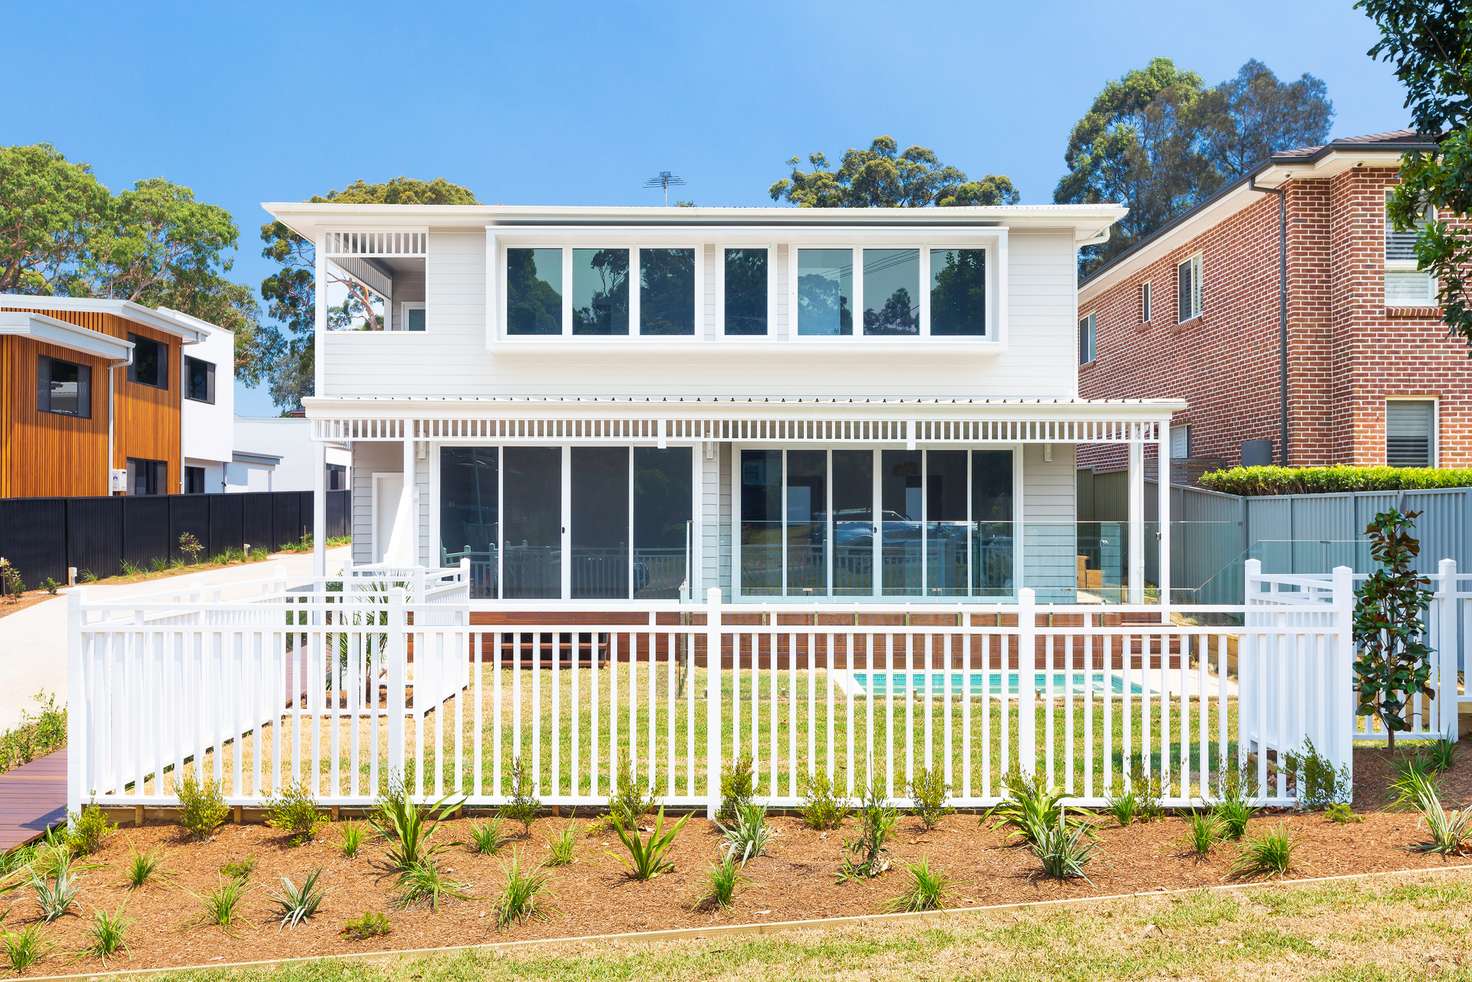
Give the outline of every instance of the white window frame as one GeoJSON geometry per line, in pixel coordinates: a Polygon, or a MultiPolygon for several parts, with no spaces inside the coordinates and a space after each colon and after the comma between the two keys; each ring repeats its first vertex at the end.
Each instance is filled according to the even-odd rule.
{"type": "Polygon", "coordinates": [[[1082,347],[1081,343],[1085,324],[1089,324],[1088,333],[1088,359],[1079,359],[1078,364],[1083,365],[1091,364],[1096,360],[1098,355],[1097,348],[1098,336],[1096,311],[1092,310],[1078,318],[1077,325],[1076,346],[1075,344],[1076,354],[1082,347]]]}
{"type": "MultiPolygon", "coordinates": [[[[1404,307],[1419,307],[1434,308],[1439,306],[1439,282],[1433,274],[1419,270],[1417,260],[1390,259],[1388,253],[1390,226],[1388,211],[1389,200],[1394,189],[1386,189],[1386,213],[1384,217],[1385,232],[1382,238],[1382,254],[1384,269],[1384,302],[1387,306],[1404,307]],[[1427,297],[1420,301],[1408,301],[1404,299],[1391,299],[1389,285],[1390,274],[1404,274],[1415,273],[1424,277],[1427,285],[1427,297]]],[[[1436,216],[1435,208],[1428,206],[1426,220],[1434,220],[1436,216]]]]}
{"type": "MultiPolygon", "coordinates": [[[[321,241],[317,244],[319,268],[325,271],[325,263],[334,263],[341,258],[358,259],[385,258],[408,259],[421,259],[424,263],[426,302],[396,301],[390,297],[384,297],[384,328],[378,331],[354,331],[323,329],[323,336],[330,338],[358,338],[392,336],[423,337],[431,332],[427,309],[432,272],[428,246],[430,233],[427,228],[379,229],[332,229],[324,231],[321,241]],[[346,236],[360,236],[367,244],[381,238],[388,242],[400,241],[407,245],[422,243],[423,251],[377,251],[372,248],[350,253],[328,252],[324,244],[346,236]],[[426,308],[426,329],[422,332],[399,331],[395,327],[399,313],[394,309],[410,306],[417,303],[426,308]]],[[[317,355],[319,367],[325,365],[320,348],[317,355]]],[[[322,295],[325,304],[325,286],[322,295]]]]}
{"type": "Polygon", "coordinates": [[[473,598],[470,602],[473,610],[477,604],[558,602],[589,605],[595,609],[605,609],[610,604],[674,603],[672,599],[636,600],[632,597],[634,586],[634,452],[636,448],[671,449],[688,446],[691,453],[691,542],[687,558],[690,572],[690,601],[703,600],[703,578],[702,446],[699,442],[673,441],[663,444],[652,441],[636,441],[614,446],[628,453],[628,517],[629,544],[628,571],[629,596],[622,598],[602,598],[575,600],[571,598],[572,523],[571,518],[571,455],[574,448],[607,445],[560,443],[553,441],[530,439],[493,442],[475,441],[447,441],[433,443],[430,455],[429,495],[431,501],[429,527],[431,555],[438,561],[441,548],[441,450],[447,447],[497,450],[497,597],[473,598]],[[560,548],[563,559],[560,571],[560,597],[537,600],[504,600],[504,499],[505,487],[504,450],[508,447],[536,447],[561,450],[560,504],[561,514],[560,548]]]}
{"type": "Polygon", "coordinates": [[[1024,583],[1022,517],[1024,513],[1024,444],[982,444],[967,446],[921,443],[912,448],[921,451],[921,524],[928,523],[928,498],[924,491],[928,483],[928,451],[961,450],[967,453],[966,523],[974,523],[972,512],[972,452],[1002,450],[1012,452],[1013,502],[1013,595],[976,595],[969,592],[975,579],[974,558],[968,533],[967,564],[967,595],[928,595],[928,540],[922,535],[920,556],[921,594],[883,594],[882,532],[873,535],[873,578],[870,595],[833,595],[832,500],[833,451],[838,450],[865,450],[873,454],[871,504],[875,527],[882,529],[882,452],[908,449],[903,447],[856,447],[852,445],[828,444],[783,446],[735,443],[731,445],[730,494],[731,587],[733,602],[795,604],[818,602],[849,602],[869,604],[945,603],[1011,601],[1024,583]],[[745,595],[741,585],[741,456],[744,451],[776,451],[782,454],[781,537],[782,549],[780,594],[745,595]],[[787,596],[787,498],[788,452],[796,451],[826,451],[827,537],[827,594],[787,596]]]}
{"type": "Polygon", "coordinates": [[[1142,323],[1148,323],[1152,320],[1153,312],[1153,289],[1151,281],[1147,280],[1140,284],[1140,310],[1142,323]]]}
{"type": "Polygon", "coordinates": [[[1181,267],[1189,267],[1191,282],[1190,297],[1193,307],[1189,315],[1183,316],[1183,311],[1177,310],[1178,324],[1183,324],[1202,315],[1204,308],[1203,285],[1203,257],[1200,251],[1176,263],[1176,273],[1175,290],[1179,306],[1179,280],[1181,267]]]}
{"type": "Polygon", "coordinates": [[[1190,423],[1170,425],[1168,432],[1170,457],[1171,460],[1186,460],[1190,458],[1190,423]],[[1183,435],[1183,453],[1178,457],[1175,452],[1176,448],[1175,441],[1177,432],[1183,435]]]}
{"type": "Polygon", "coordinates": [[[1402,465],[1390,465],[1388,461],[1389,449],[1388,417],[1389,404],[1393,402],[1412,402],[1423,403],[1428,402],[1432,404],[1431,430],[1429,435],[1431,468],[1440,468],[1440,449],[1439,438],[1440,416],[1440,399],[1436,396],[1403,395],[1405,396],[1386,396],[1385,401],[1386,407],[1382,416],[1383,448],[1382,456],[1386,462],[1386,466],[1404,466],[1402,465]]]}
{"type": "Polygon", "coordinates": [[[736,344],[765,343],[776,338],[776,307],[777,293],[776,270],[778,250],[776,244],[758,244],[742,245],[720,244],[714,248],[714,317],[716,339],[736,344]],[[767,319],[765,334],[760,335],[727,335],[725,319],[726,253],[731,250],[754,251],[760,249],[767,253],[766,313],[767,319]]]}

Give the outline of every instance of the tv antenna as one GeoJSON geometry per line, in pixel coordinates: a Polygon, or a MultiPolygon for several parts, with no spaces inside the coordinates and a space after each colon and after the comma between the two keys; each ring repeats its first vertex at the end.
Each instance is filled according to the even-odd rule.
{"type": "Polygon", "coordinates": [[[666,170],[662,170],[657,175],[646,180],[643,187],[650,189],[659,188],[663,191],[665,207],[669,206],[669,189],[673,186],[683,186],[687,183],[683,178],[666,170]]]}

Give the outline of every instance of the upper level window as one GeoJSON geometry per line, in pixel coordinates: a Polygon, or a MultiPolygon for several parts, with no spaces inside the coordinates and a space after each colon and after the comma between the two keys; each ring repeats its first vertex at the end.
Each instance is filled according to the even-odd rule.
{"type": "Polygon", "coordinates": [[[723,250],[722,266],[724,334],[728,336],[765,336],[768,332],[769,254],[766,248],[732,248],[723,250]]]}
{"type": "Polygon", "coordinates": [[[1199,253],[1178,264],[1177,277],[1178,323],[1182,323],[1200,315],[1202,311],[1202,258],[1199,253]]]}
{"type": "Polygon", "coordinates": [[[1152,284],[1149,280],[1141,284],[1140,289],[1140,318],[1141,322],[1149,322],[1152,317],[1152,284]]]}
{"type": "Polygon", "coordinates": [[[986,332],[986,251],[981,249],[931,249],[929,253],[930,281],[929,327],[931,336],[984,336],[986,332]]]}
{"type": "Polygon", "coordinates": [[[640,334],[656,336],[694,335],[695,329],[695,250],[690,248],[639,249],[640,297],[640,334]]]}
{"type": "Polygon", "coordinates": [[[326,328],[333,332],[422,333],[427,328],[426,304],[428,232],[423,230],[356,230],[327,232],[322,246],[326,272],[326,328]]]}
{"type": "Polygon", "coordinates": [[[1391,399],[1386,404],[1386,464],[1392,466],[1419,467],[1433,467],[1437,465],[1436,442],[1436,403],[1430,399],[1391,399]]]}
{"type": "Polygon", "coordinates": [[[863,326],[865,335],[918,335],[920,319],[919,249],[864,249],[863,254],[863,291],[865,299],[863,326]]]}
{"type": "Polygon", "coordinates": [[[134,343],[133,360],[127,372],[129,381],[164,389],[168,389],[168,348],[164,343],[135,334],[130,333],[128,337],[134,343]]]}
{"type": "Polygon", "coordinates": [[[572,250],[572,335],[629,335],[629,251],[625,249],[576,248],[572,250]]]}
{"type": "Polygon", "coordinates": [[[1079,364],[1086,364],[1093,361],[1096,356],[1096,316],[1093,312],[1079,320],[1079,364]]]}
{"type": "Polygon", "coordinates": [[[83,418],[91,418],[91,371],[89,367],[41,355],[38,359],[37,407],[39,411],[83,418]]]}
{"type": "Polygon", "coordinates": [[[216,365],[187,355],[185,361],[185,397],[192,400],[211,404],[215,404],[216,365]]]}
{"type": "MultiPolygon", "coordinates": [[[[1415,245],[1420,232],[1428,220],[1434,218],[1434,210],[1429,205],[1414,228],[1406,231],[1395,231],[1387,213],[1385,224],[1385,304],[1393,306],[1434,306],[1438,304],[1437,281],[1431,273],[1418,271],[1415,245]]],[[[1387,190],[1387,205],[1391,192],[1387,190]]]]}
{"type": "Polygon", "coordinates": [[[808,336],[847,336],[853,334],[854,291],[853,286],[853,249],[799,249],[797,277],[797,334],[808,336]]]}
{"type": "Polygon", "coordinates": [[[506,276],[506,334],[511,335],[558,335],[562,333],[563,273],[563,251],[559,248],[508,248],[507,253],[506,276]]]}

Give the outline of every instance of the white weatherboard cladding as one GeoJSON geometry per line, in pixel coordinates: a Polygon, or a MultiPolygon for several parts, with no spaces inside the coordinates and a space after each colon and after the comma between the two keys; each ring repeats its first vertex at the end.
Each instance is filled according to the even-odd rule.
{"type": "MultiPolygon", "coordinates": [[[[353,449],[351,474],[352,504],[352,562],[357,565],[372,563],[373,495],[373,473],[401,473],[403,469],[402,445],[393,443],[355,443],[353,449]]],[[[419,555],[421,564],[438,567],[438,550],[430,541],[432,526],[430,480],[428,460],[416,458],[415,483],[418,490],[419,555]]]]}
{"type": "Polygon", "coordinates": [[[1077,548],[1075,447],[1069,443],[1048,445],[1029,445],[1024,448],[1022,520],[1023,585],[1034,589],[1039,602],[1075,602],[1077,548]],[[1050,449],[1052,461],[1046,460],[1050,449]]]}
{"type": "MultiPolygon", "coordinates": [[[[861,338],[836,346],[770,344],[754,347],[700,339],[677,351],[642,349],[636,341],[614,350],[548,346],[508,351],[504,343],[489,351],[486,343],[485,234],[480,231],[431,231],[428,238],[426,333],[329,332],[325,339],[325,395],[548,395],[738,394],[864,396],[965,396],[1007,398],[1075,398],[1075,248],[1071,232],[1010,231],[1008,250],[1008,325],[1005,351],[925,353],[920,339],[911,347],[865,346],[861,338]]],[[[786,246],[774,254],[775,338],[788,335],[786,246]]],[[[705,310],[714,314],[714,276],[706,276],[705,310]]],[[[710,264],[717,260],[713,246],[703,253],[710,264]]]]}

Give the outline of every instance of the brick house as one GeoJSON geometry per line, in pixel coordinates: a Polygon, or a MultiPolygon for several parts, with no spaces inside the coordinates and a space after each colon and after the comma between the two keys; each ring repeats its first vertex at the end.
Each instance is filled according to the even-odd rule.
{"type": "MultiPolygon", "coordinates": [[[[1260,166],[1093,272],[1081,285],[1079,295],[1079,396],[1089,399],[1179,397],[1190,407],[1173,418],[1170,447],[1177,480],[1188,479],[1211,467],[1244,463],[1472,466],[1472,363],[1465,340],[1450,335],[1439,317],[1434,279],[1415,270],[1413,233],[1392,233],[1386,222],[1386,200],[1404,151],[1433,145],[1409,130],[1349,138],[1275,154],[1260,166]]],[[[1115,447],[1079,447],[1079,467],[1119,470],[1126,462],[1115,447]]]]}

